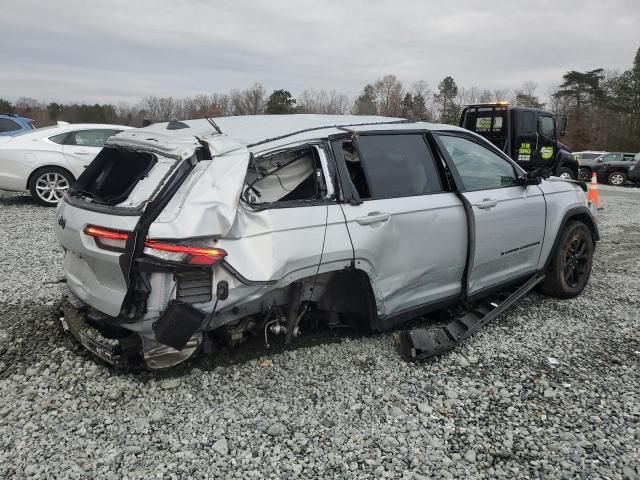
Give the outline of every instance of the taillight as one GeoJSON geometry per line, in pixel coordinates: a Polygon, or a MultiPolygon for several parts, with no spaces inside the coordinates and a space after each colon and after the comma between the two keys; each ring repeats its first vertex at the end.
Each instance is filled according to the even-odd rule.
{"type": "Polygon", "coordinates": [[[144,244],[145,246],[144,252],[145,254],[161,260],[197,265],[210,266],[215,264],[222,260],[227,254],[224,250],[212,247],[200,247],[169,243],[152,240],[146,240],[144,244]]]}
{"type": "MultiPolygon", "coordinates": [[[[211,266],[222,260],[228,254],[223,249],[206,246],[193,246],[146,239],[144,243],[144,254],[159,260],[177,263],[184,263],[194,265],[211,266]]],[[[105,228],[92,225],[89,225],[83,230],[86,235],[93,237],[99,247],[111,250],[124,251],[130,232],[105,228]]]]}
{"type": "Polygon", "coordinates": [[[99,247],[112,250],[120,250],[124,251],[129,234],[129,231],[116,230],[90,225],[89,225],[84,228],[83,232],[87,235],[93,237],[99,247]]]}

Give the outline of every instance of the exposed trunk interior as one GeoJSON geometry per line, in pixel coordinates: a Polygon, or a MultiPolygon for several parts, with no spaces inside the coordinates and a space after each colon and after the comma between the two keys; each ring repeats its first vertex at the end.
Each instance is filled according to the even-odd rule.
{"type": "Polygon", "coordinates": [[[126,200],[139,181],[151,170],[158,161],[156,156],[147,152],[140,152],[119,148],[104,148],[101,152],[80,176],[70,193],[74,194],[87,195],[95,202],[107,205],[116,205],[126,200]]]}

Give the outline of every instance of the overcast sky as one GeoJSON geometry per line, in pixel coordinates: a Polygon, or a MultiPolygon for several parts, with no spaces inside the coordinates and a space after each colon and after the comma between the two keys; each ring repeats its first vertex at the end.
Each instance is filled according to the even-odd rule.
{"type": "Polygon", "coordinates": [[[407,84],[423,78],[433,89],[444,76],[452,75],[460,87],[513,88],[530,79],[539,85],[538,93],[544,96],[549,86],[559,83],[565,71],[601,68],[623,70],[629,67],[640,44],[640,0],[537,0],[446,1],[408,0],[379,1],[321,0],[273,0],[263,1],[163,0],[42,1],[20,0],[1,7],[0,28],[3,40],[0,50],[0,96],[12,100],[24,95],[45,101],[124,102],[135,103],[148,94],[181,97],[247,87],[259,81],[269,90],[283,88],[296,95],[306,88],[336,90],[354,97],[365,84],[391,72],[407,84]]]}

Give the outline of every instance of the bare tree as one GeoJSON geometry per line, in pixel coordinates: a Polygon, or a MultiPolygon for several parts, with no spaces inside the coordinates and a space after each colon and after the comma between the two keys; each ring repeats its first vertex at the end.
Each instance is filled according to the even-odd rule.
{"type": "Polygon", "coordinates": [[[402,84],[394,75],[389,74],[378,80],[374,85],[374,90],[377,96],[378,112],[380,115],[394,117],[401,116],[403,91],[402,84]]]}
{"type": "Polygon", "coordinates": [[[262,114],[266,105],[266,91],[262,85],[256,82],[252,87],[242,91],[238,90],[231,90],[230,95],[231,111],[233,115],[255,115],[262,114]]]}
{"type": "Polygon", "coordinates": [[[336,114],[346,114],[350,109],[350,102],[348,97],[344,94],[340,94],[335,91],[328,92],[324,90],[317,91],[312,89],[310,90],[305,90],[298,96],[297,103],[298,107],[297,111],[301,113],[336,114]]]}

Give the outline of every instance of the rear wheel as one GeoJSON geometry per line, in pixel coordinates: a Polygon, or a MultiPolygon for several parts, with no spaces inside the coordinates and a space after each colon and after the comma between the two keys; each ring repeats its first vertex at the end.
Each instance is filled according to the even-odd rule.
{"type": "Polygon", "coordinates": [[[74,180],[72,175],[67,171],[58,167],[45,167],[38,170],[32,175],[29,186],[30,193],[37,202],[46,206],[55,206],[60,202],[74,180]]]}
{"type": "Polygon", "coordinates": [[[626,181],[626,175],[622,172],[613,172],[608,175],[607,180],[610,185],[619,186],[623,185],[626,181]]]}
{"type": "Polygon", "coordinates": [[[586,181],[590,180],[591,178],[591,171],[587,168],[580,168],[578,174],[579,180],[586,181]]]}
{"type": "Polygon", "coordinates": [[[571,222],[561,234],[558,247],[554,253],[545,278],[540,284],[539,289],[544,294],[563,299],[575,297],[580,294],[586,285],[591,272],[594,247],[593,238],[588,227],[583,222],[571,222]]]}
{"type": "Polygon", "coordinates": [[[564,167],[560,167],[557,172],[557,176],[563,179],[567,180],[571,180],[575,179],[575,175],[571,169],[564,167]]]}

